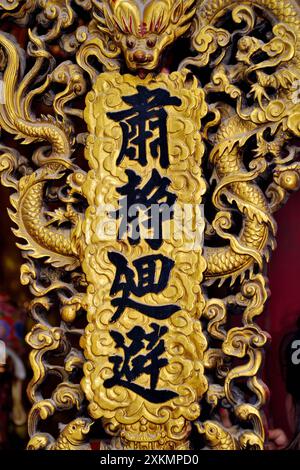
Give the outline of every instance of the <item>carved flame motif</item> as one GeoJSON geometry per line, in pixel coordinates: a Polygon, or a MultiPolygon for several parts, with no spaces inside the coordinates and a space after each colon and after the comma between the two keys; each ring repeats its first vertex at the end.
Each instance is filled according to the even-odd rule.
{"type": "MultiPolygon", "coordinates": [[[[2,22],[14,22],[19,29],[35,23],[26,36],[27,44],[20,44],[8,33],[0,32],[0,69],[3,76],[0,110],[1,141],[0,162],[2,183],[12,189],[10,216],[25,260],[21,270],[21,282],[29,286],[34,297],[30,308],[35,324],[27,336],[33,375],[28,389],[32,407],[29,418],[30,449],[86,449],[92,419],[100,421],[111,440],[101,442],[100,448],[179,449],[190,448],[189,436],[193,425],[201,437],[196,445],[213,449],[262,449],[264,444],[263,409],[268,393],[259,375],[268,336],[254,321],[262,313],[269,294],[264,270],[275,243],[276,225],[272,215],[300,185],[300,169],[295,141],[300,137],[300,13],[296,0],[203,0],[114,0],[18,0],[0,2],[0,14],[2,22]],[[155,243],[141,237],[133,244],[132,233],[122,223],[123,195],[148,203],[162,194],[169,206],[203,203],[204,243],[190,246],[187,240],[159,237],[155,243]],[[103,239],[99,234],[102,203],[112,204],[110,211],[118,221],[118,234],[126,238],[103,239]],[[66,427],[57,432],[58,439],[41,431],[40,420],[50,421],[57,412],[66,414],[66,427]],[[227,407],[235,426],[224,429],[219,416],[220,406],[227,407]],[[55,386],[49,379],[53,374],[61,380],[55,386]],[[137,119],[148,115],[147,127],[137,119]],[[89,167],[84,171],[83,157],[89,167]]],[[[171,227],[177,220],[169,215],[171,227]]]]}

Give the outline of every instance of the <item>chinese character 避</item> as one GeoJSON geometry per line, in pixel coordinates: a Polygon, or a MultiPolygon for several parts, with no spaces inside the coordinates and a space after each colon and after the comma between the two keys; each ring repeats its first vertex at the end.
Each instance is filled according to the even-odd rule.
{"type": "Polygon", "coordinates": [[[104,385],[107,389],[117,385],[122,386],[133,391],[144,398],[153,403],[163,403],[179,395],[171,390],[156,389],[159,377],[160,369],[168,364],[167,359],[162,357],[165,350],[165,344],[162,337],[169,329],[165,326],[160,326],[154,323],[151,323],[152,332],[148,333],[140,326],[134,326],[130,332],[125,336],[132,342],[128,345],[124,344],[126,339],[119,331],[111,331],[110,333],[116,345],[116,347],[123,350],[123,355],[116,355],[109,358],[109,360],[113,365],[113,377],[105,380],[104,385]],[[143,374],[149,375],[150,379],[150,387],[146,388],[134,382],[143,374]]]}

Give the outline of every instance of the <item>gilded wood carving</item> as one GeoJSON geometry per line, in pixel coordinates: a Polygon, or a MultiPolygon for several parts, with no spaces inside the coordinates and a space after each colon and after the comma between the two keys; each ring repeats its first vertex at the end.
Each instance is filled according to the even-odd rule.
{"type": "Polygon", "coordinates": [[[259,376],[268,335],[255,323],[268,297],[266,266],[275,243],[276,225],[272,215],[300,185],[297,146],[300,130],[300,10],[296,0],[200,0],[0,0],[0,13],[3,26],[0,35],[0,68],[2,75],[0,114],[1,137],[0,160],[2,183],[12,189],[10,216],[25,260],[21,270],[21,282],[32,291],[31,315],[36,323],[27,336],[33,375],[27,391],[33,404],[29,417],[29,449],[90,449],[90,441],[105,433],[99,448],[152,449],[264,449],[263,407],[269,392],[259,376]],[[7,32],[7,22],[14,22],[17,31],[26,31],[23,45],[7,32]],[[220,418],[220,407],[227,408],[233,427],[225,429],[220,418]]]}

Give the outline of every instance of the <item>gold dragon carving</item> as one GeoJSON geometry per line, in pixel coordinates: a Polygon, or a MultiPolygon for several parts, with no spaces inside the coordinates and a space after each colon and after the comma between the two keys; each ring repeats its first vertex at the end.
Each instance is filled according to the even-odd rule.
{"type": "MultiPolygon", "coordinates": [[[[276,226],[273,215],[300,186],[300,166],[297,159],[297,140],[300,135],[300,8],[296,0],[75,0],[0,0],[0,70],[2,77],[0,108],[1,139],[0,162],[2,184],[12,189],[10,216],[25,260],[21,270],[21,280],[32,292],[31,315],[36,323],[27,336],[33,375],[27,390],[33,406],[29,415],[29,449],[90,449],[90,443],[100,431],[111,438],[101,440],[100,449],[174,449],[205,448],[216,450],[264,449],[263,409],[269,393],[260,376],[264,348],[270,338],[254,321],[262,313],[269,294],[265,268],[275,244],[276,226]],[[168,195],[176,194],[178,205],[203,206],[204,242],[191,245],[185,237],[163,241],[159,252],[144,240],[133,246],[126,240],[103,239],[98,232],[102,204],[117,204],[121,186],[125,187],[130,177],[146,183],[152,174],[168,183],[168,195]],[[156,96],[158,90],[167,101],[167,134],[169,165],[164,165],[156,153],[142,166],[133,158],[116,163],[122,148],[122,126],[112,117],[127,112],[129,104],[140,91],[156,96]],[[156,256],[161,265],[169,257],[175,262],[163,291],[147,293],[142,300],[153,308],[170,303],[177,307],[170,317],[156,321],[129,306],[114,320],[111,287],[116,275],[115,256],[136,268],[138,259],[156,256]],[[152,396],[145,394],[150,378],[141,373],[130,388],[112,381],[120,350],[131,346],[122,342],[132,327],[136,335],[144,333],[143,352],[146,356],[145,337],[150,343],[163,337],[156,347],[164,347],[161,372],[151,386],[152,396]],[[12,21],[16,31],[27,31],[24,45],[6,30],[12,21]],[[220,417],[220,407],[227,408],[233,427],[225,428],[220,417]],[[164,394],[164,400],[152,401],[157,391],[164,394]]],[[[158,139],[156,126],[152,134],[158,139]]]]}

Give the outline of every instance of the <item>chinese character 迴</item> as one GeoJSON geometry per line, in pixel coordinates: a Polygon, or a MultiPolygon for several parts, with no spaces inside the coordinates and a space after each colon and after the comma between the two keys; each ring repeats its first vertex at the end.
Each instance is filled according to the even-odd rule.
{"type": "Polygon", "coordinates": [[[167,113],[163,107],[169,105],[180,106],[181,100],[177,97],[171,97],[169,92],[163,89],[149,90],[143,86],[137,86],[138,94],[123,97],[123,101],[131,107],[126,110],[106,113],[108,117],[116,122],[120,123],[123,135],[122,147],[117,162],[118,166],[126,155],[130,160],[137,160],[142,166],[146,166],[147,162],[147,141],[151,138],[150,147],[151,155],[155,158],[159,157],[161,167],[166,169],[169,165],[167,127],[167,113]],[[158,128],[158,137],[153,140],[153,132],[158,128]]]}
{"type": "Polygon", "coordinates": [[[116,272],[113,284],[109,293],[112,295],[122,292],[122,296],[114,299],[111,302],[117,309],[110,322],[117,321],[126,308],[131,308],[151,318],[158,319],[167,319],[181,308],[176,305],[171,305],[153,306],[140,303],[130,298],[131,294],[139,298],[149,293],[158,293],[164,290],[167,285],[171,271],[174,265],[174,261],[162,255],[149,255],[136,260],[132,263],[137,273],[137,283],[135,280],[135,271],[128,266],[128,261],[122,254],[114,252],[108,252],[109,260],[116,266],[116,272]]]}
{"type": "Polygon", "coordinates": [[[152,332],[148,333],[140,326],[135,326],[126,336],[132,342],[127,346],[125,343],[125,338],[120,332],[112,331],[110,333],[117,347],[123,350],[123,356],[116,355],[108,359],[113,365],[113,377],[104,381],[104,387],[110,388],[116,385],[122,386],[133,391],[150,402],[155,403],[163,403],[177,396],[177,393],[167,390],[156,390],[159,377],[160,369],[168,364],[168,359],[161,357],[165,351],[165,343],[162,337],[169,329],[165,326],[160,326],[154,323],[151,323],[152,332]],[[150,388],[145,388],[133,382],[144,373],[150,376],[150,388]]]}

